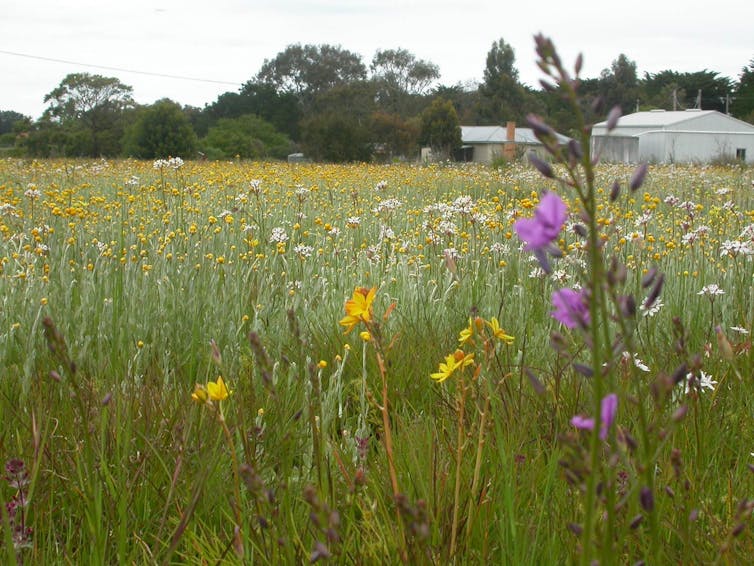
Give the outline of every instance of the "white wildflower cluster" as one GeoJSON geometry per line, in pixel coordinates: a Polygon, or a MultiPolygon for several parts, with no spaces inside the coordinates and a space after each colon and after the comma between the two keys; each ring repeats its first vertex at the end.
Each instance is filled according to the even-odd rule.
{"type": "Polygon", "coordinates": [[[728,211],[734,211],[736,206],[736,205],[733,201],[729,200],[722,204],[722,206],[723,210],[728,211]]]}
{"type": "Polygon", "coordinates": [[[566,283],[571,277],[565,270],[560,269],[552,272],[550,278],[555,282],[562,284],[566,283]]]}
{"type": "Polygon", "coordinates": [[[335,237],[339,235],[341,230],[337,227],[335,226],[331,226],[327,231],[328,235],[335,237]]]}
{"type": "Polygon", "coordinates": [[[260,193],[261,189],[261,180],[257,179],[254,179],[249,182],[249,192],[253,194],[257,195],[260,193]]]}
{"type": "Polygon", "coordinates": [[[304,202],[310,193],[310,189],[307,188],[300,184],[295,186],[295,195],[300,202],[304,202]]]}
{"type": "Polygon", "coordinates": [[[386,180],[382,180],[376,184],[374,188],[375,192],[380,192],[386,188],[388,184],[386,180]]]}
{"type": "Polygon", "coordinates": [[[729,194],[731,191],[731,189],[727,187],[723,187],[716,190],[715,189],[715,194],[722,196],[729,194]]]}
{"type": "Polygon", "coordinates": [[[372,211],[376,214],[386,211],[390,212],[402,206],[402,202],[395,198],[391,198],[383,201],[373,208],[372,211]]]}
{"type": "Polygon", "coordinates": [[[528,276],[530,279],[540,279],[545,277],[546,273],[541,267],[537,266],[530,271],[530,272],[528,276]]]}
{"type": "Polygon", "coordinates": [[[426,206],[423,210],[424,214],[438,216],[442,219],[451,219],[453,216],[455,211],[453,207],[443,202],[439,202],[426,206]]]}
{"type": "Polygon", "coordinates": [[[394,231],[389,227],[382,224],[380,228],[379,241],[389,241],[394,239],[395,235],[394,231]]]}
{"type": "Polygon", "coordinates": [[[679,199],[673,195],[669,195],[662,201],[672,207],[677,207],[680,203],[680,199],[679,199]]]}
{"type": "Polygon", "coordinates": [[[473,224],[485,224],[491,220],[491,218],[489,215],[479,212],[472,212],[469,217],[469,221],[473,224]]]}
{"type": "Polygon", "coordinates": [[[456,198],[452,203],[451,207],[456,213],[461,214],[470,214],[474,205],[474,202],[471,196],[465,195],[456,198]]]}
{"type": "Polygon", "coordinates": [[[490,247],[490,251],[494,253],[504,255],[509,253],[509,245],[498,242],[494,242],[490,247]]]}
{"type": "Polygon", "coordinates": [[[750,242],[744,242],[736,240],[725,240],[720,247],[720,257],[731,257],[735,258],[739,255],[748,256],[754,255],[754,250],[750,242]]]}
{"type": "Polygon", "coordinates": [[[223,210],[218,216],[220,219],[224,219],[227,216],[232,216],[232,212],[231,211],[226,209],[227,210],[223,210]]]}
{"type": "Polygon", "coordinates": [[[738,326],[733,326],[729,328],[733,331],[743,335],[747,335],[750,333],[749,332],[746,328],[738,326]]]}
{"type": "Polygon", "coordinates": [[[351,228],[355,228],[359,226],[361,224],[361,220],[359,216],[351,216],[346,219],[346,225],[351,228]]]}
{"type": "Polygon", "coordinates": [[[133,187],[134,187],[138,186],[140,182],[140,178],[136,175],[132,175],[128,181],[125,182],[126,186],[133,187]]]}
{"type": "Polygon", "coordinates": [[[272,229],[271,234],[269,240],[270,243],[283,243],[287,242],[289,238],[284,228],[280,227],[276,227],[272,229]]]}
{"type": "Polygon", "coordinates": [[[645,227],[651,221],[653,217],[652,213],[648,212],[645,212],[636,218],[635,225],[638,227],[645,227]]]}
{"type": "Polygon", "coordinates": [[[16,207],[8,203],[0,204],[0,214],[12,216],[15,217],[19,217],[16,211],[16,207]]]}
{"type": "Polygon", "coordinates": [[[711,229],[707,225],[702,225],[689,231],[683,235],[681,239],[683,243],[687,245],[691,245],[701,237],[707,235],[711,229]]]}
{"type": "Polygon", "coordinates": [[[705,286],[696,294],[701,295],[714,296],[721,295],[725,294],[724,290],[720,288],[717,284],[710,284],[705,286]]]}
{"type": "Polygon", "coordinates": [[[443,255],[446,259],[455,260],[460,259],[462,256],[459,251],[455,248],[453,247],[449,247],[451,248],[445,248],[443,251],[443,255]]]}
{"type": "Polygon", "coordinates": [[[447,220],[442,220],[437,226],[435,231],[439,234],[441,234],[449,237],[458,234],[458,229],[456,225],[452,222],[447,220]]]}
{"type": "Polygon", "coordinates": [[[180,168],[184,165],[184,161],[179,157],[173,157],[166,159],[158,159],[153,162],[153,168],[156,170],[164,169],[167,168],[176,170],[180,168]]]}
{"type": "Polygon", "coordinates": [[[37,186],[33,183],[29,183],[25,192],[23,193],[26,197],[32,200],[38,199],[41,195],[41,192],[37,188],[37,186]]]}

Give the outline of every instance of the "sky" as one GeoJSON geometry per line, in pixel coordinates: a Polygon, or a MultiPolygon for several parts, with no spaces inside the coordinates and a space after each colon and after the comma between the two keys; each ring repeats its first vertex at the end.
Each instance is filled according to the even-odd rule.
{"type": "Polygon", "coordinates": [[[234,92],[255,76],[266,59],[271,59],[291,44],[332,44],[361,55],[367,68],[376,50],[402,48],[439,66],[443,85],[482,81],[487,53],[495,41],[502,38],[514,48],[520,81],[536,88],[543,75],[536,65],[533,36],[540,32],[552,38],[564,61],[572,63],[579,52],[584,53],[583,77],[596,77],[622,53],[636,63],[639,75],[670,69],[681,72],[711,70],[736,81],[742,69],[754,59],[754,0],[730,0],[720,5],[696,0],[673,1],[637,0],[616,4],[597,0],[516,2],[499,0],[211,0],[3,0],[0,21],[0,110],[13,110],[37,119],[45,109],[44,97],[70,73],[86,72],[116,78],[133,88],[133,98],[142,105],[166,97],[185,105],[204,107],[226,91],[234,92]]]}

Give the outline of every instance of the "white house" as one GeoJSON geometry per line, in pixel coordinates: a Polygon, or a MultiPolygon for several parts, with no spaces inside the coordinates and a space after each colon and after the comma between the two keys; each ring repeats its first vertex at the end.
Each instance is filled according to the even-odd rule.
{"type": "MultiPolygon", "coordinates": [[[[544,147],[530,128],[515,127],[514,123],[510,123],[506,126],[461,126],[462,139],[464,160],[476,162],[489,163],[495,159],[506,155],[506,144],[509,148],[507,158],[513,159],[521,157],[532,150],[544,158],[546,153],[544,147]]],[[[568,143],[569,137],[556,134],[560,143],[568,143]]]]}
{"type": "Polygon", "coordinates": [[[754,126],[717,111],[705,110],[665,111],[661,109],[630,114],[621,117],[616,128],[608,134],[606,122],[597,123],[592,129],[592,151],[598,153],[604,161],[635,163],[640,162],[667,163],[707,163],[718,160],[725,161],[740,160],[746,163],[754,163],[754,126]]]}

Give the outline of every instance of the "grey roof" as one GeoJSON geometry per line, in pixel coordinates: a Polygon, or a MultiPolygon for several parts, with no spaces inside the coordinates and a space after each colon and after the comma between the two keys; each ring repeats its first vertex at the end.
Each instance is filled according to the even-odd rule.
{"type": "MultiPolygon", "coordinates": [[[[635,127],[665,127],[712,114],[718,113],[713,110],[690,110],[676,111],[652,110],[633,113],[623,116],[619,119],[618,126],[635,127]]],[[[594,125],[600,127],[606,127],[606,121],[594,125]]]]}
{"type": "MultiPolygon", "coordinates": [[[[506,127],[500,126],[461,126],[462,134],[462,142],[465,144],[504,144],[507,140],[507,131],[506,127]]],[[[532,129],[516,127],[514,143],[521,144],[540,144],[539,140],[535,136],[532,129]]],[[[567,143],[569,138],[560,134],[556,134],[560,143],[567,143]]]]}

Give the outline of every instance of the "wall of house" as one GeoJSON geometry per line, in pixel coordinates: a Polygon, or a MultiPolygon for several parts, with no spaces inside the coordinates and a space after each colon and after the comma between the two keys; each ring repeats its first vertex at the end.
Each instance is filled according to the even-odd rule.
{"type": "Polygon", "coordinates": [[[749,164],[754,163],[754,134],[680,131],[653,131],[638,136],[638,160],[643,161],[663,163],[708,163],[720,160],[734,160],[743,153],[745,162],[749,164]]]}
{"type": "Polygon", "coordinates": [[[637,163],[639,160],[639,137],[617,136],[609,135],[611,136],[592,136],[592,151],[594,155],[600,155],[601,160],[606,162],[623,163],[637,163]]]}

